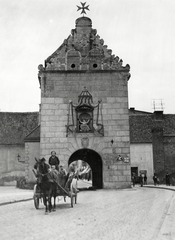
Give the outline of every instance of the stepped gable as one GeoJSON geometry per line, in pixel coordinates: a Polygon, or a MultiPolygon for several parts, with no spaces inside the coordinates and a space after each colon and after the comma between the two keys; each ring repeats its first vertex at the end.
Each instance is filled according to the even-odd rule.
{"type": "Polygon", "coordinates": [[[38,126],[39,118],[39,113],[37,112],[11,112],[0,112],[0,145],[22,144],[24,144],[24,140],[25,136],[31,132],[31,131],[38,126]]]}
{"type": "Polygon", "coordinates": [[[122,66],[123,62],[119,57],[112,54],[112,50],[108,49],[107,45],[104,44],[104,40],[97,34],[97,30],[92,28],[92,22],[90,18],[82,16],[76,20],[76,28],[71,31],[71,35],[69,35],[67,39],[65,39],[61,46],[50,56],[45,60],[45,66],[39,64],[38,68],[40,72],[45,71],[53,71],[82,70],[117,70],[129,72],[130,67],[127,63],[126,67],[122,66]]]}

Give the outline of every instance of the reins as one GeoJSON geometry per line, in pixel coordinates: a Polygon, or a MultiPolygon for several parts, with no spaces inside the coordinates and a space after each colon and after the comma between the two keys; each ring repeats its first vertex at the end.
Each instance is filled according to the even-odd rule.
{"type": "Polygon", "coordinates": [[[48,174],[50,173],[48,172],[44,174],[43,174],[39,172],[38,171],[38,175],[42,176],[43,177],[47,175],[48,174]]]}

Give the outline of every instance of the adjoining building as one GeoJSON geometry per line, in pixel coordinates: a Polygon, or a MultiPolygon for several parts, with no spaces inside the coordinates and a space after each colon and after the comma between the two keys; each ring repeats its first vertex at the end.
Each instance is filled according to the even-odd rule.
{"type": "Polygon", "coordinates": [[[130,123],[130,139],[131,167],[131,171],[139,174],[140,171],[146,170],[147,172],[149,182],[152,181],[152,178],[155,172],[163,182],[164,182],[166,173],[171,173],[172,181],[175,185],[175,114],[163,114],[163,111],[156,111],[152,113],[142,111],[138,111],[133,108],[130,108],[130,115],[129,119],[130,123]]]}
{"type": "Polygon", "coordinates": [[[24,139],[39,123],[39,112],[27,112],[23,113],[13,112],[0,112],[0,185],[7,184],[11,184],[22,177],[25,177],[25,171],[26,167],[25,160],[25,144],[24,139]]]}

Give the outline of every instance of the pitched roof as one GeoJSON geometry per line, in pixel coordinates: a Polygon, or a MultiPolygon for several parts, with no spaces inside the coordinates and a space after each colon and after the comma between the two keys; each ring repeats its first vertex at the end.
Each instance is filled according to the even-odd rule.
{"type": "Polygon", "coordinates": [[[25,137],[24,141],[27,142],[40,142],[40,125],[38,125],[35,129],[31,130],[33,131],[31,132],[25,137]]]}
{"type": "Polygon", "coordinates": [[[130,134],[130,142],[133,143],[148,143],[152,142],[152,131],[151,133],[152,125],[152,116],[150,115],[131,115],[129,116],[130,134]]]}
{"type": "Polygon", "coordinates": [[[37,112],[0,112],[0,143],[1,145],[8,144],[12,145],[13,144],[24,144],[24,140],[25,136],[31,132],[37,125],[38,127],[39,117],[39,113],[37,112]]]}
{"type": "Polygon", "coordinates": [[[151,114],[152,116],[152,112],[148,112],[140,110],[136,110],[135,108],[131,107],[129,110],[129,114],[131,115],[135,114],[139,115],[137,114],[142,115],[150,115],[151,114]]]}
{"type": "Polygon", "coordinates": [[[163,136],[175,136],[175,114],[163,114],[163,112],[159,111],[158,111],[151,114],[132,114],[129,116],[130,134],[130,142],[133,143],[147,143],[152,142],[152,131],[153,129],[158,127],[163,129],[163,136]]]}

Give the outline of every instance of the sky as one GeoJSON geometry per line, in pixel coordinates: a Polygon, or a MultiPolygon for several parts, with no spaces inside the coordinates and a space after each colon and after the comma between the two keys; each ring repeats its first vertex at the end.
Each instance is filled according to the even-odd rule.
{"type": "MultiPolygon", "coordinates": [[[[152,112],[155,110],[161,110],[161,101],[165,114],[175,114],[175,13],[175,0],[89,0],[85,2],[89,7],[90,11],[86,11],[88,17],[92,19],[92,28],[97,29],[97,34],[104,39],[104,44],[108,45],[108,49],[112,49],[112,54],[114,54],[123,60],[123,65],[130,64],[131,77],[128,83],[129,99],[129,108],[133,107],[138,110],[152,112]]],[[[81,6],[80,1],[74,0],[0,0],[0,112],[28,112],[39,111],[40,97],[40,91],[38,79],[38,64],[44,64],[44,60],[56,50],[71,33],[71,29],[75,28],[75,20],[80,17],[80,11],[77,11],[77,5],[81,6]]]]}

